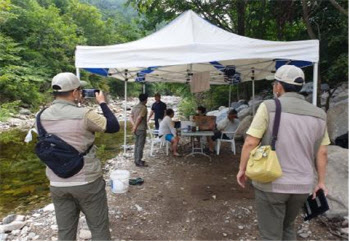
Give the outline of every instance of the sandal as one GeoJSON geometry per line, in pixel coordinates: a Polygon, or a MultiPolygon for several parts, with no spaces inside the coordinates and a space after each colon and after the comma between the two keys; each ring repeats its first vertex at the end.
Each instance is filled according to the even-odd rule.
{"type": "Polygon", "coordinates": [[[177,153],[173,154],[175,157],[181,157],[181,155],[180,154],[176,152],[177,153]]]}
{"type": "Polygon", "coordinates": [[[139,177],[140,178],[133,179],[129,179],[129,185],[141,185],[145,182],[144,181],[143,179],[139,177]]]}

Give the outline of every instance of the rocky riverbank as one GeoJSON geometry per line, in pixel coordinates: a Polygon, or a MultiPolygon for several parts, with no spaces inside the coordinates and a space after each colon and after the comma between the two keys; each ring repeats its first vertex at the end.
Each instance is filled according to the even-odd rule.
{"type": "MultiPolygon", "coordinates": [[[[14,128],[25,130],[30,128],[34,126],[35,120],[35,114],[30,111],[30,110],[25,108],[21,108],[18,114],[12,114],[10,118],[6,121],[0,121],[0,133],[8,130],[14,128]]],[[[125,104],[125,100],[119,99],[113,99],[109,98],[110,100],[108,103],[108,105],[115,114],[119,121],[125,121],[124,110],[125,104]]],[[[180,97],[170,96],[162,96],[162,100],[167,104],[169,108],[173,108],[176,114],[177,106],[181,99],[180,97]]],[[[132,107],[139,103],[138,98],[129,98],[126,105],[127,109],[126,114],[127,119],[129,119],[132,107]]],[[[89,100],[85,105],[92,108],[99,110],[100,114],[102,112],[99,108],[97,104],[89,100]]],[[[151,105],[155,102],[154,97],[149,97],[147,106],[150,113],[151,105]]]]}

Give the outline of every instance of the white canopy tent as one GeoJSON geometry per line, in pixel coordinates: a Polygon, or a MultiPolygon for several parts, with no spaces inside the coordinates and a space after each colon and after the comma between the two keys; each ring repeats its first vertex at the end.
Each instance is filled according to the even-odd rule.
{"type": "Polygon", "coordinates": [[[300,67],[313,65],[314,69],[313,78],[313,103],[316,104],[317,77],[319,56],[319,40],[293,41],[267,41],[240,36],[226,31],[205,20],[189,9],[160,30],[139,40],[123,44],[104,46],[77,46],[75,62],[78,76],[81,68],[97,74],[113,77],[126,81],[167,82],[177,82],[184,83],[189,82],[192,74],[197,72],[210,71],[210,84],[228,84],[224,78],[223,71],[227,65],[233,66],[240,75],[240,82],[252,81],[254,91],[254,80],[262,80],[272,75],[279,66],[288,63],[294,64],[300,67]]]}

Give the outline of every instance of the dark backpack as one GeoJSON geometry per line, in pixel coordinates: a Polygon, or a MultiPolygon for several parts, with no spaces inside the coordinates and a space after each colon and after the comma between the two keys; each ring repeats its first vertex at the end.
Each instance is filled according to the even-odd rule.
{"type": "Polygon", "coordinates": [[[62,178],[68,178],[76,174],[81,170],[84,165],[84,156],[89,152],[93,145],[93,144],[82,154],[73,147],[57,136],[53,134],[46,132],[41,123],[40,117],[45,108],[40,111],[36,118],[36,120],[38,131],[38,141],[35,147],[35,152],[38,157],[58,176],[62,178]]]}

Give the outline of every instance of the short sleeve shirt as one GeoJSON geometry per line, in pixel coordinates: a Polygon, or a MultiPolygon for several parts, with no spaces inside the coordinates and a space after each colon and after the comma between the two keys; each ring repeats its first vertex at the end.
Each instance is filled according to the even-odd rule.
{"type": "MultiPolygon", "coordinates": [[[[246,133],[251,136],[261,139],[267,129],[268,125],[268,112],[265,104],[263,102],[259,107],[249,128],[247,132],[246,133]]],[[[326,130],[322,140],[321,145],[328,145],[330,144],[330,140],[329,138],[327,128],[326,130]]]]}
{"type": "Polygon", "coordinates": [[[141,122],[137,128],[137,130],[147,130],[147,108],[143,103],[139,103],[133,108],[132,113],[133,118],[133,122],[136,123],[138,117],[140,116],[142,117],[142,121],[141,122]]]}
{"type": "Polygon", "coordinates": [[[155,120],[162,119],[164,118],[164,114],[167,107],[165,103],[161,101],[159,103],[155,102],[155,104],[154,102],[151,109],[155,114],[155,120]]]}

